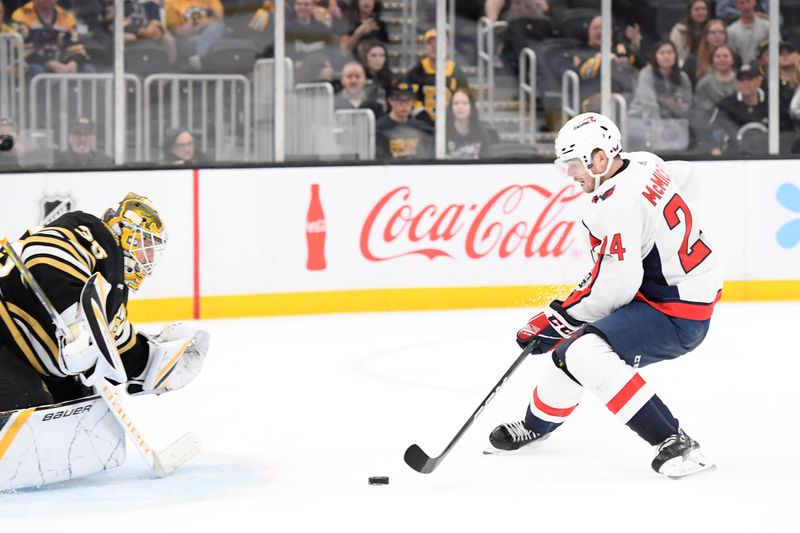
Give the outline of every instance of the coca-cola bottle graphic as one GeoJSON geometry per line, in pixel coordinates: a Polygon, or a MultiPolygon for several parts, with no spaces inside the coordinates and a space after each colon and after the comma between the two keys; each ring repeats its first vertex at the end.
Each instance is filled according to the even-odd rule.
{"type": "Polygon", "coordinates": [[[307,267],[308,270],[324,270],[326,266],[325,252],[326,224],[325,217],[319,195],[319,184],[312,184],[311,189],[311,198],[307,214],[306,231],[307,246],[308,250],[307,267]]]}

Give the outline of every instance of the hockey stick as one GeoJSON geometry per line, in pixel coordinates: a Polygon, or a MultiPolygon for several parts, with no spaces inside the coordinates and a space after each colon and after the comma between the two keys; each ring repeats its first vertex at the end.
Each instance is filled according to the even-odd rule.
{"type": "Polygon", "coordinates": [[[431,457],[427,454],[416,444],[409,446],[404,455],[404,459],[407,465],[418,472],[427,474],[433,472],[473,423],[483,410],[518,367],[531,352],[538,345],[538,341],[534,340],[521,353],[504,374],[487,396],[479,405],[454,437],[441,453],[436,457],[431,457]]]}
{"type": "MultiPolygon", "coordinates": [[[[125,408],[121,396],[106,378],[107,375],[124,375],[120,357],[106,322],[104,300],[100,298],[93,282],[98,274],[94,273],[81,293],[81,304],[88,319],[95,318],[89,321],[90,328],[97,344],[104,356],[104,360],[99,360],[97,366],[106,366],[105,372],[98,367],[90,378],[96,390],[134,443],[150,469],[160,478],[167,476],[200,451],[200,441],[191,433],[185,434],[159,453],[155,452],[148,444],[125,408]]],[[[1,237],[0,244],[19,271],[23,280],[42,305],[56,327],[57,333],[69,342],[75,339],[70,330],[30,271],[5,237],[1,237]]]]}

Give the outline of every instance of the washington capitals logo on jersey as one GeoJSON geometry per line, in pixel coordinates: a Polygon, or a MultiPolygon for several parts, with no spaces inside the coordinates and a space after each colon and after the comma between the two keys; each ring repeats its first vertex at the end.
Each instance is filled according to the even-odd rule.
{"type": "Polygon", "coordinates": [[[593,202],[591,203],[597,203],[599,199],[601,201],[607,200],[610,196],[611,197],[614,192],[616,186],[612,186],[609,190],[599,195],[593,196],[591,201],[593,202]]]}
{"type": "Polygon", "coordinates": [[[43,198],[40,205],[41,209],[40,222],[43,225],[48,225],[56,219],[66,213],[72,211],[74,200],[68,196],[61,197],[57,196],[43,198]]]}

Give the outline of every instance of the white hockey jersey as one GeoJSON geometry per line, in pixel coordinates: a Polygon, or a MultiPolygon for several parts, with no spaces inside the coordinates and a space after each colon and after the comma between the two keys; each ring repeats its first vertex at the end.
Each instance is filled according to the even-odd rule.
{"type": "Polygon", "coordinates": [[[685,179],[691,167],[682,162],[673,167],[649,152],[621,153],[624,165],[614,176],[600,185],[594,193],[582,222],[588,233],[594,267],[565,301],[563,306],[573,318],[586,322],[595,322],[635,299],[645,302],[669,316],[698,320],[708,319],[721,295],[722,271],[717,253],[703,232],[699,217],[679,187],[679,181],[685,179]]]}

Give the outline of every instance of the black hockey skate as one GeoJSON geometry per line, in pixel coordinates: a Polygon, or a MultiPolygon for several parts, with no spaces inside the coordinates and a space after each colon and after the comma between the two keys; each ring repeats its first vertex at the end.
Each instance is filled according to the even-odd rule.
{"type": "Polygon", "coordinates": [[[689,436],[681,429],[678,434],[671,435],[658,446],[658,453],[651,465],[655,471],[674,479],[679,478],[700,472],[715,467],[702,453],[699,444],[689,436]]]}
{"type": "MultiPolygon", "coordinates": [[[[496,450],[513,451],[538,441],[544,440],[550,436],[550,433],[538,434],[526,428],[523,421],[505,423],[498,426],[491,432],[489,437],[490,443],[496,450]]],[[[492,453],[491,450],[484,453],[492,453]]]]}

